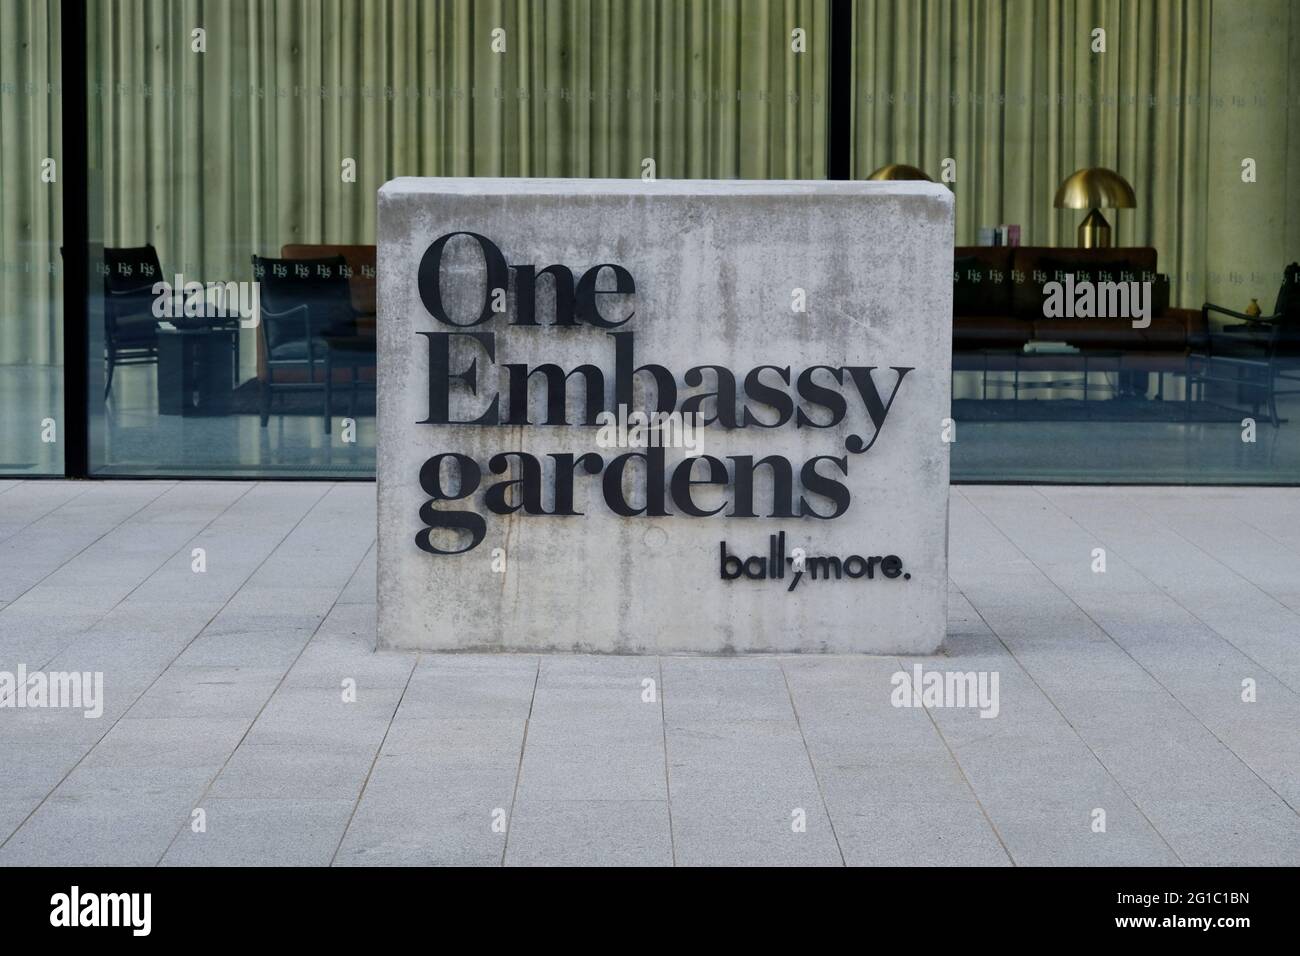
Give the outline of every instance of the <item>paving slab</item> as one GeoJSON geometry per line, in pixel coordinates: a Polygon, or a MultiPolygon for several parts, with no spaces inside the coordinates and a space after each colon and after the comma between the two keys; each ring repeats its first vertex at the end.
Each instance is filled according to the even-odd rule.
{"type": "Polygon", "coordinates": [[[674,862],[667,800],[571,800],[549,801],[524,798],[516,806],[512,817],[505,864],[515,866],[670,866],[674,862]]]}

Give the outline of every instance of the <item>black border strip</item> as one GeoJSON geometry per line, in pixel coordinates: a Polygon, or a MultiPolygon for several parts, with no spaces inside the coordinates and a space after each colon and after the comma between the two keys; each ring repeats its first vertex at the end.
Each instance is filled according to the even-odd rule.
{"type": "MultiPolygon", "coordinates": [[[[783,920],[733,905],[733,901],[813,899],[819,912],[849,914],[864,934],[874,925],[937,947],[969,937],[1031,945],[1065,938],[1109,943],[1128,936],[1140,945],[1167,939],[1183,950],[1191,940],[1208,942],[1216,952],[1230,951],[1237,940],[1255,947],[1294,929],[1294,867],[1039,868],[1031,867],[948,868],[919,866],[840,871],[830,868],[545,869],[385,868],[31,868],[0,871],[6,943],[47,945],[46,940],[100,948],[147,939],[183,947],[200,937],[215,945],[247,950],[250,938],[302,948],[316,943],[374,948],[377,923],[394,931],[429,932],[431,901],[447,916],[434,926],[488,927],[508,947],[604,939],[626,927],[627,901],[653,894],[673,900],[675,918],[711,949],[756,949],[755,943],[805,949],[823,937],[797,916],[783,920]],[[51,925],[58,911],[70,922],[72,886],[81,900],[103,893],[149,893],[149,937],[136,937],[129,918],[108,926],[51,925]],[[1242,919],[1249,925],[1193,927],[1163,920],[1242,919]]],[[[143,905],[130,910],[142,924],[143,905]]]]}

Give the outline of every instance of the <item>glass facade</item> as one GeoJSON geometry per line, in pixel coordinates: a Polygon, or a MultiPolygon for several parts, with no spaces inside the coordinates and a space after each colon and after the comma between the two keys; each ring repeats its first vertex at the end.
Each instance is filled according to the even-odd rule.
{"type": "Polygon", "coordinates": [[[375,193],[386,180],[403,175],[665,176],[810,178],[824,170],[825,66],[815,55],[793,62],[785,54],[788,16],[824,33],[826,4],[664,4],[238,0],[216,5],[158,0],[125,6],[105,0],[91,4],[89,30],[91,201],[104,284],[92,293],[92,395],[92,474],[206,474],[370,477],[375,469],[375,193]]]}
{"type": "Polygon", "coordinates": [[[1300,25],[1294,3],[1155,0],[1149,2],[995,3],[980,7],[957,3],[856,0],[853,19],[853,177],[862,178],[888,163],[907,163],[952,186],[956,200],[952,477],[959,481],[1293,483],[1300,480],[1300,278],[1285,267],[1300,258],[1300,207],[1281,170],[1300,168],[1300,68],[1292,55],[1300,25]],[[1260,163],[1280,175],[1259,176],[1260,163]],[[1101,219],[1105,229],[1080,228],[1101,219]]]}
{"type": "MultiPolygon", "coordinates": [[[[925,176],[948,184],[956,196],[952,479],[959,481],[1294,483],[1300,480],[1300,276],[1285,267],[1300,257],[1300,207],[1289,184],[1300,174],[1300,67],[1289,55],[1300,35],[1300,12],[1284,0],[960,4],[954,0],[643,0],[540,0],[530,3],[417,0],[91,0],[86,6],[91,284],[88,343],[89,473],[96,476],[370,477],[374,474],[375,190],[403,175],[713,178],[824,178],[839,162],[853,178],[925,176]],[[837,29],[848,58],[832,56],[837,29]]],[[[0,218],[5,282],[0,297],[0,473],[59,473],[61,413],[59,181],[42,177],[58,151],[58,2],[3,0],[0,108],[5,140],[0,218]]]]}

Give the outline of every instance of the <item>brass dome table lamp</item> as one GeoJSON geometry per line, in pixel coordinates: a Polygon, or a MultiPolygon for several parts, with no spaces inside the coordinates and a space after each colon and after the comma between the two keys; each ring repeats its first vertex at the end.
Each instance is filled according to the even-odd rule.
{"type": "Polygon", "coordinates": [[[1136,197],[1132,186],[1119,173],[1107,168],[1095,167],[1076,170],[1058,188],[1054,201],[1055,208],[1088,209],[1088,213],[1078,227],[1078,247],[1083,248],[1105,248],[1111,246],[1111,227],[1100,211],[1101,208],[1136,208],[1136,197]]]}
{"type": "Polygon", "coordinates": [[[915,180],[934,181],[925,172],[914,166],[903,164],[888,164],[875,170],[866,177],[867,180],[886,181],[915,180]]]}

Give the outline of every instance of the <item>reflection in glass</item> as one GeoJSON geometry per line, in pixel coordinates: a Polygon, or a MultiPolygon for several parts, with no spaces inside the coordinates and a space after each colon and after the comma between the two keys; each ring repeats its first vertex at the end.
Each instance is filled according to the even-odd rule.
{"type": "Polygon", "coordinates": [[[88,9],[92,233],[104,250],[101,267],[116,284],[114,257],[152,246],[163,271],[156,326],[135,325],[142,302],[133,301],[129,327],[108,286],[91,303],[92,392],[105,398],[92,412],[91,470],[97,474],[372,476],[374,467],[376,191],[397,175],[482,175],[612,177],[818,178],[825,175],[827,51],[820,43],[796,57],[790,50],[789,16],[813,36],[826,36],[828,2],[632,5],[616,0],[498,4],[396,0],[223,0],[141,0],[130,4],[93,0],[88,9]],[[245,303],[250,285],[257,312],[245,317],[230,302],[245,303]],[[504,53],[488,48],[497,28],[504,30],[504,53]]]}
{"type": "Polygon", "coordinates": [[[1300,395],[1287,370],[1296,321],[1294,304],[1252,323],[1242,317],[1249,299],[1273,303],[1288,263],[1300,257],[1287,177],[1254,176],[1242,156],[1294,156],[1294,51],[1300,24],[1287,3],[1213,3],[1209,0],[1161,0],[1115,4],[970,4],[946,0],[853,0],[853,175],[909,163],[953,188],[955,206],[952,478],[956,481],[1291,483],[1300,480],[1300,395]]]}

